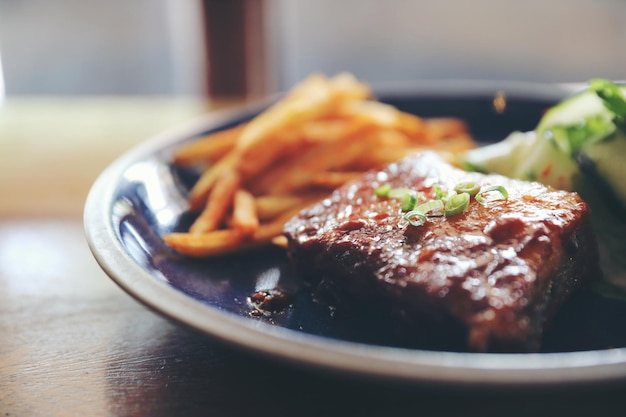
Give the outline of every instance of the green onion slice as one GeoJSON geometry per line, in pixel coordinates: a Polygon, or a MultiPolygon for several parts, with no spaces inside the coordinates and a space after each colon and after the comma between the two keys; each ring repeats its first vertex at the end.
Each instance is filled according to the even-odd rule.
{"type": "Polygon", "coordinates": [[[411,226],[419,227],[426,223],[427,219],[427,216],[423,213],[417,210],[413,210],[405,214],[404,218],[408,221],[411,226]]]}
{"type": "Polygon", "coordinates": [[[481,190],[475,197],[476,201],[482,204],[491,201],[506,199],[508,198],[508,192],[503,186],[499,185],[494,185],[481,190]],[[486,195],[495,192],[497,192],[502,196],[498,197],[493,197],[487,198],[486,195]]]}
{"type": "Polygon", "coordinates": [[[444,198],[447,194],[439,184],[434,184],[433,186],[434,192],[435,190],[436,199],[440,200],[444,198]]]}
{"type": "Polygon", "coordinates": [[[384,185],[379,187],[375,189],[375,195],[379,197],[387,197],[389,194],[391,190],[391,185],[387,184],[384,185]]]}
{"type": "Polygon", "coordinates": [[[388,197],[391,198],[396,199],[400,199],[404,198],[405,194],[409,193],[414,191],[408,188],[392,188],[388,193],[388,197]]]}
{"type": "Polygon", "coordinates": [[[432,217],[443,216],[445,212],[444,209],[444,202],[441,200],[432,200],[415,207],[415,211],[418,211],[428,217],[432,217]]]}
{"type": "Polygon", "coordinates": [[[403,212],[407,212],[413,209],[417,203],[418,194],[416,191],[410,190],[403,195],[401,202],[401,209],[403,212]]]}
{"type": "Polygon", "coordinates": [[[460,214],[466,210],[469,205],[470,199],[470,194],[466,192],[462,192],[453,196],[445,202],[445,216],[447,217],[454,216],[460,214]]]}
{"type": "Polygon", "coordinates": [[[456,195],[457,195],[457,191],[453,190],[450,191],[441,199],[445,202],[444,203],[448,200],[456,195]]]}
{"type": "Polygon", "coordinates": [[[454,188],[454,190],[460,194],[462,193],[466,193],[470,195],[471,196],[475,196],[480,191],[480,187],[477,183],[473,182],[462,182],[457,184],[454,188]]]}

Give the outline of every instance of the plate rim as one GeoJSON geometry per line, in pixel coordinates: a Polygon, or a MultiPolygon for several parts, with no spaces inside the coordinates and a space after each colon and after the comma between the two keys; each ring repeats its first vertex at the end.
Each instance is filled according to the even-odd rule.
{"type": "MultiPolygon", "coordinates": [[[[114,230],[112,207],[119,179],[128,166],[169,146],[259,111],[274,101],[275,97],[234,109],[217,111],[172,128],[150,138],[127,151],[115,160],[97,177],[87,196],[83,216],[83,224],[88,245],[98,264],[113,281],[135,299],[158,313],[201,332],[250,351],[301,365],[344,373],[403,381],[466,386],[540,386],[605,382],[626,379],[626,348],[573,352],[512,354],[443,352],[372,345],[329,338],[305,333],[234,315],[203,303],[157,279],[141,268],[124,249],[114,230]]],[[[473,94],[489,94],[499,91],[514,92],[531,97],[537,93],[543,98],[558,98],[582,88],[582,84],[537,83],[472,80],[439,80],[396,84],[378,87],[373,91],[380,92],[380,97],[395,95],[455,94],[469,96],[473,94]]]]}

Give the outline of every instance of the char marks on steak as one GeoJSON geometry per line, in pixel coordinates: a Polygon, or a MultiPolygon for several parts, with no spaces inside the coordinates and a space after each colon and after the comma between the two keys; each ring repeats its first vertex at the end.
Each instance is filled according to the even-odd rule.
{"type": "Polygon", "coordinates": [[[405,329],[419,329],[421,325],[430,324],[445,333],[446,329],[460,328],[469,351],[539,351],[544,329],[558,308],[581,283],[599,272],[596,244],[591,230],[588,207],[577,194],[553,189],[539,183],[514,180],[499,176],[465,172],[449,165],[433,152],[423,152],[406,158],[379,171],[368,172],[361,179],[344,185],[326,199],[304,210],[285,225],[289,256],[299,272],[314,284],[325,281],[341,294],[341,308],[352,305],[372,305],[386,313],[395,312],[405,329]],[[458,182],[474,181],[482,186],[503,185],[509,193],[508,199],[481,204],[473,200],[463,213],[449,217],[431,217],[423,226],[411,226],[404,218],[398,199],[376,197],[375,189],[387,183],[395,188],[404,187],[419,191],[419,203],[436,198],[435,184],[451,190],[458,182]]]}

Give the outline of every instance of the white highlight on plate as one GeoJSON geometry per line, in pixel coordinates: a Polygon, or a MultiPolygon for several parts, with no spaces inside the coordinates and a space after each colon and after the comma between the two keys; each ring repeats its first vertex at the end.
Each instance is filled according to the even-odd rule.
{"type": "Polygon", "coordinates": [[[272,267],[258,276],[255,285],[255,291],[266,290],[276,288],[280,279],[280,269],[276,267],[272,267]]]}

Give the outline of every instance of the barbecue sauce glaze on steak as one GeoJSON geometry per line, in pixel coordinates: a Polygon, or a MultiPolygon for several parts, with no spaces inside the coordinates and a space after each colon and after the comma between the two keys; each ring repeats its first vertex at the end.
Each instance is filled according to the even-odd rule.
{"type": "Polygon", "coordinates": [[[514,180],[500,176],[466,172],[452,167],[433,152],[424,152],[406,158],[379,171],[368,172],[361,179],[344,185],[326,199],[305,209],[285,225],[289,255],[298,271],[312,284],[327,283],[339,297],[333,301],[340,307],[366,305],[394,315],[407,329],[436,328],[443,334],[461,329],[464,350],[481,351],[530,352],[539,350],[544,329],[558,308],[581,283],[599,273],[597,251],[589,220],[589,209],[577,194],[553,189],[539,183],[514,180]],[[377,197],[374,189],[386,184],[396,187],[407,187],[420,192],[419,203],[436,198],[434,184],[451,190],[458,182],[473,181],[483,186],[503,185],[509,193],[508,199],[481,204],[472,200],[464,213],[450,217],[431,217],[423,226],[411,226],[403,217],[399,200],[377,197]]]}

